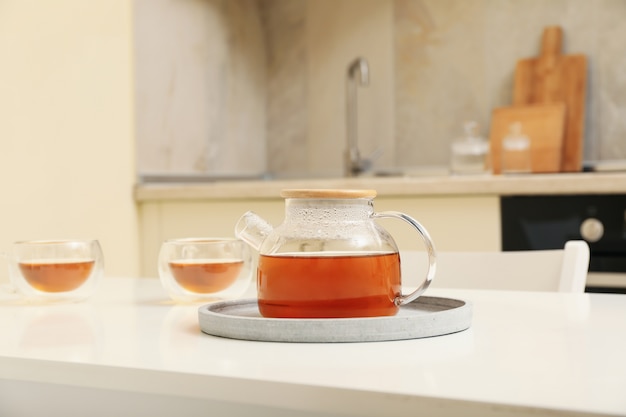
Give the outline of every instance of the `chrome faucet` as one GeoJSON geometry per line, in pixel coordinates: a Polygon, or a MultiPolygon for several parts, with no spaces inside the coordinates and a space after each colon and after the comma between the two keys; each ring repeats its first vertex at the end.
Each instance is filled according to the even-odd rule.
{"type": "Polygon", "coordinates": [[[345,175],[349,177],[356,176],[370,169],[371,167],[371,160],[361,158],[358,146],[358,129],[357,106],[357,82],[356,75],[359,74],[358,85],[365,86],[369,86],[369,65],[366,59],[360,57],[352,61],[348,67],[346,89],[346,125],[347,147],[345,151],[345,175]]]}

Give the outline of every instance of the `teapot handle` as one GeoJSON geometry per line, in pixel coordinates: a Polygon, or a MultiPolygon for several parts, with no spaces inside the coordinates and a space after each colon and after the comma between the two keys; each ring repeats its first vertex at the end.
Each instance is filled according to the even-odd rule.
{"type": "Polygon", "coordinates": [[[436,252],[431,237],[425,228],[417,221],[411,217],[403,213],[395,211],[382,211],[384,212],[373,213],[372,218],[394,218],[402,220],[408,223],[418,231],[424,242],[427,251],[429,264],[425,280],[416,290],[406,295],[400,295],[395,298],[394,303],[398,306],[406,304],[413,301],[423,294],[432,282],[436,272],[436,252]]]}

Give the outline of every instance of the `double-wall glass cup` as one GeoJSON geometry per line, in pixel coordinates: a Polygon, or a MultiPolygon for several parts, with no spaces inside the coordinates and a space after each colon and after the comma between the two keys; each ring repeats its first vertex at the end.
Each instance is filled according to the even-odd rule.
{"type": "Polygon", "coordinates": [[[97,240],[33,240],[15,242],[9,255],[9,269],[12,286],[28,300],[48,302],[81,301],[94,294],[103,272],[104,266],[102,250],[97,240]]]}
{"type": "Polygon", "coordinates": [[[252,274],[250,247],[241,240],[228,238],[187,238],[185,239],[173,239],[164,241],[160,250],[158,264],[159,275],[163,286],[172,299],[179,302],[211,301],[236,298],[242,295],[250,285],[252,274]]]}

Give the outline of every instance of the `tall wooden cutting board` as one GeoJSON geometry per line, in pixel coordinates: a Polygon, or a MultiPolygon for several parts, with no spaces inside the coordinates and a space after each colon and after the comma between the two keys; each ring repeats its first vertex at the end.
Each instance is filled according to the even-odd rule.
{"type": "Polygon", "coordinates": [[[554,104],[495,108],[492,113],[490,133],[490,139],[492,166],[494,174],[501,173],[502,140],[510,133],[511,124],[520,123],[523,134],[529,137],[530,145],[532,172],[541,173],[554,173],[560,171],[562,160],[562,149],[566,111],[564,103],[554,104]]]}
{"type": "Polygon", "coordinates": [[[515,73],[513,105],[544,104],[562,102],[566,104],[566,117],[561,166],[560,172],[576,172],[582,169],[586,85],[587,73],[587,58],[583,55],[562,55],[562,29],[557,26],[544,28],[540,57],[520,60],[517,64],[515,73]]]}

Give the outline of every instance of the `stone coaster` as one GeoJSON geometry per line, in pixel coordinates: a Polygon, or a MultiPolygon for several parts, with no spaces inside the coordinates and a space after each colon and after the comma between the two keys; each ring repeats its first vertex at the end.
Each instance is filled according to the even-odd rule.
{"type": "Polygon", "coordinates": [[[218,302],[204,305],[199,308],[199,323],[202,331],[210,335],[243,340],[277,342],[303,342],[314,343],[387,341],[413,339],[445,335],[465,330],[470,327],[472,318],[472,303],[460,300],[437,297],[421,296],[416,300],[401,307],[395,316],[358,318],[320,319],[297,319],[265,318],[260,315],[256,299],[249,299],[218,302]]]}

